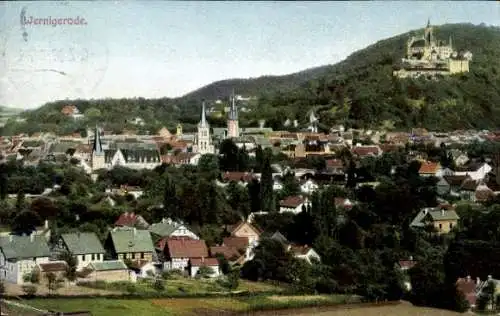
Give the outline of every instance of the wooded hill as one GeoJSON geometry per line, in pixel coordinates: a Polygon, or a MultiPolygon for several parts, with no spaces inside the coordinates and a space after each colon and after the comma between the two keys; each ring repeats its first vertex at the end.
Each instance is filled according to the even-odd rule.
{"type": "MultiPolygon", "coordinates": [[[[144,128],[153,131],[164,125],[173,128],[179,121],[186,124],[187,129],[194,128],[199,119],[200,99],[212,100],[227,97],[233,89],[240,95],[258,97],[258,101],[252,106],[254,111],[240,115],[241,126],[255,126],[258,119],[265,118],[268,126],[279,130],[287,117],[306,124],[308,114],[313,108],[320,117],[320,126],[325,130],[333,124],[340,123],[354,127],[380,127],[405,129],[411,127],[424,127],[434,130],[443,130],[473,128],[492,128],[500,125],[500,27],[466,24],[449,24],[435,27],[435,37],[446,40],[451,36],[455,50],[470,50],[473,54],[469,73],[431,80],[421,79],[397,79],[392,76],[393,67],[404,55],[407,40],[411,33],[420,34],[424,29],[416,30],[383,40],[356,52],[338,64],[320,67],[285,76],[266,76],[253,79],[233,79],[216,82],[176,99],[119,99],[60,101],[48,103],[36,110],[25,113],[26,123],[9,122],[1,132],[6,135],[21,131],[30,132],[46,130],[66,132],[93,125],[97,122],[106,122],[113,129],[119,130],[130,125],[129,121],[137,116],[142,118],[148,123],[144,128]],[[61,116],[60,109],[69,103],[75,105],[84,113],[88,111],[92,114],[87,119],[76,122],[61,116]]],[[[224,125],[224,116],[211,118],[213,126],[224,125]]]]}

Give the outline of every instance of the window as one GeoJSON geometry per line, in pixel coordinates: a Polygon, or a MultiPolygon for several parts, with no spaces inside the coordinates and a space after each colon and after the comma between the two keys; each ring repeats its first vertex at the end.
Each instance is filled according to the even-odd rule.
{"type": "Polygon", "coordinates": [[[144,253],[141,253],[141,259],[144,259],[145,255],[144,253]]]}
{"type": "Polygon", "coordinates": [[[449,228],[452,229],[453,227],[453,223],[449,223],[449,228]]]}
{"type": "Polygon", "coordinates": [[[91,256],[91,260],[94,261],[95,259],[95,254],[92,254],[91,256]]]}
{"type": "Polygon", "coordinates": [[[442,229],[442,224],[439,224],[439,229],[442,229]]]}
{"type": "Polygon", "coordinates": [[[135,253],[132,253],[131,256],[132,259],[135,259],[135,253]]]}

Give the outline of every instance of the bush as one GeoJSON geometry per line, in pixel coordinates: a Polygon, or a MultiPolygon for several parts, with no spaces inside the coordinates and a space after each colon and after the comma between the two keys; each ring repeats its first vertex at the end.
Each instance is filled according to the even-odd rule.
{"type": "Polygon", "coordinates": [[[165,290],[164,280],[160,279],[161,278],[156,278],[153,283],[153,287],[155,290],[160,292],[165,290]]]}
{"type": "Polygon", "coordinates": [[[22,289],[26,296],[31,297],[32,297],[36,294],[37,290],[37,287],[35,285],[27,284],[22,286],[22,289]]]}
{"type": "Polygon", "coordinates": [[[126,289],[127,293],[132,294],[136,294],[138,290],[136,286],[134,285],[136,284],[130,283],[128,285],[127,283],[126,289]]]}
{"type": "Polygon", "coordinates": [[[232,270],[227,276],[227,288],[231,290],[235,290],[239,286],[239,282],[240,274],[239,270],[232,270]]]}

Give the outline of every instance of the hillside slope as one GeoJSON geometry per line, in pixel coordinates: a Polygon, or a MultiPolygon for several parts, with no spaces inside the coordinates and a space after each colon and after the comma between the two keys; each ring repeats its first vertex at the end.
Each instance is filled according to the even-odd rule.
{"type": "Polygon", "coordinates": [[[435,36],[439,39],[448,39],[451,35],[455,50],[469,50],[474,54],[469,73],[443,78],[438,80],[410,79],[400,80],[392,77],[393,66],[404,56],[406,42],[411,33],[420,33],[424,30],[413,31],[380,41],[351,55],[346,59],[330,68],[322,78],[312,80],[292,93],[280,94],[268,100],[268,104],[281,114],[294,115],[299,119],[304,120],[306,109],[313,107],[322,109],[321,121],[325,127],[339,121],[352,126],[379,126],[384,123],[398,127],[423,126],[431,129],[490,128],[500,125],[500,36],[500,28],[467,24],[451,24],[435,27],[435,36]]]}
{"type": "MultiPolygon", "coordinates": [[[[199,119],[200,99],[212,100],[227,97],[234,88],[238,94],[259,96],[255,111],[240,114],[241,126],[256,125],[259,119],[266,119],[266,125],[278,129],[283,128],[283,123],[287,118],[296,119],[306,125],[309,112],[314,109],[320,117],[320,128],[326,130],[333,124],[340,123],[355,127],[389,127],[404,128],[419,126],[435,130],[474,128],[495,128],[500,125],[500,45],[500,28],[468,24],[450,24],[435,27],[435,37],[447,40],[452,35],[455,50],[469,50],[474,54],[469,73],[435,80],[400,80],[392,77],[393,66],[403,57],[407,39],[411,33],[422,33],[423,29],[413,31],[380,41],[354,53],[338,64],[319,67],[284,76],[266,76],[253,79],[233,79],[216,82],[176,99],[120,99],[57,101],[48,103],[37,110],[26,112],[27,123],[9,121],[0,132],[5,135],[21,132],[50,131],[65,133],[105,122],[112,129],[118,131],[126,127],[133,128],[129,121],[136,117],[141,117],[148,123],[142,128],[154,132],[163,125],[173,127],[180,121],[184,123],[187,130],[194,128],[199,119]],[[76,121],[63,116],[60,112],[63,105],[74,104],[83,112],[89,114],[86,119],[76,121]]],[[[211,118],[212,126],[221,126],[225,124],[225,118],[211,118]]]]}
{"type": "Polygon", "coordinates": [[[241,79],[231,79],[214,82],[189,93],[181,97],[181,99],[208,100],[213,100],[227,97],[232,93],[233,89],[237,94],[245,96],[258,96],[264,91],[288,91],[299,87],[303,84],[311,80],[324,76],[332,66],[328,65],[308,69],[296,73],[280,76],[263,76],[255,78],[241,79]]]}

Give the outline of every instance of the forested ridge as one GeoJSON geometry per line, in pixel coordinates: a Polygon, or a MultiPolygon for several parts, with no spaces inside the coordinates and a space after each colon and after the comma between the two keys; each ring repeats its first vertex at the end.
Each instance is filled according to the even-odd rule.
{"type": "MultiPolygon", "coordinates": [[[[173,127],[179,122],[185,124],[187,130],[194,128],[199,119],[200,99],[206,99],[210,106],[214,100],[220,98],[225,102],[233,89],[240,95],[257,97],[257,101],[245,105],[253,110],[240,115],[240,126],[256,126],[259,119],[267,119],[267,125],[277,129],[283,129],[284,118],[297,119],[302,123],[306,123],[309,111],[314,108],[320,118],[320,128],[326,130],[333,124],[342,123],[350,127],[357,127],[406,129],[410,127],[425,127],[432,130],[445,130],[469,128],[495,128],[500,122],[500,27],[466,24],[448,24],[435,27],[435,35],[438,39],[448,40],[451,36],[455,50],[470,50],[473,55],[469,73],[434,80],[418,79],[395,79],[392,75],[393,69],[404,55],[406,42],[411,33],[420,34],[423,30],[416,30],[383,40],[356,52],[338,64],[320,67],[285,76],[266,76],[253,79],[235,79],[220,81],[201,88],[180,98],[144,99],[145,98],[60,101],[50,102],[38,109],[24,114],[27,119],[25,123],[10,121],[2,131],[4,135],[20,132],[53,131],[64,133],[80,130],[97,122],[105,122],[110,129],[119,131],[130,126],[130,120],[136,117],[142,117],[147,123],[143,129],[155,131],[162,126],[173,127]],[[87,117],[77,122],[63,116],[60,111],[63,106],[70,104],[77,106],[87,117]]],[[[213,126],[225,125],[223,104],[218,106],[219,114],[210,118],[213,126]]]]}

